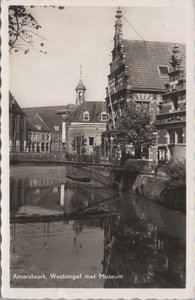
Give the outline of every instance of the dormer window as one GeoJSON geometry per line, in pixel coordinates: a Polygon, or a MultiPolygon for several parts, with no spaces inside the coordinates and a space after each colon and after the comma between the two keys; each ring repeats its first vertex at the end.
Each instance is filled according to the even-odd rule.
{"type": "Polygon", "coordinates": [[[83,121],[89,121],[89,112],[87,111],[86,110],[83,114],[83,121]]]}
{"type": "Polygon", "coordinates": [[[107,114],[104,110],[101,114],[101,121],[107,121],[107,114]]]}
{"type": "Polygon", "coordinates": [[[158,66],[158,71],[160,76],[167,76],[169,72],[169,70],[168,66],[158,66]]]}
{"type": "Polygon", "coordinates": [[[54,126],[55,131],[59,131],[59,126],[54,126]]]}

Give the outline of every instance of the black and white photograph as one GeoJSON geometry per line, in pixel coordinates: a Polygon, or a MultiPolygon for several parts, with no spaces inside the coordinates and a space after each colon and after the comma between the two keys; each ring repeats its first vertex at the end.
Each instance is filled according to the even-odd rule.
{"type": "Polygon", "coordinates": [[[193,104],[194,100],[193,71],[194,61],[190,62],[193,42],[193,34],[190,41],[190,31],[193,27],[193,1],[148,1],[142,2],[98,1],[71,1],[4,1],[3,5],[3,30],[8,33],[3,36],[2,91],[2,234],[3,254],[3,297],[13,296],[23,298],[88,298],[117,298],[148,297],[158,298],[158,291],[168,299],[182,299],[193,297],[193,273],[192,246],[193,242],[192,221],[194,196],[193,189],[193,174],[190,170],[194,164],[194,157],[192,148],[194,136],[193,104]]]}

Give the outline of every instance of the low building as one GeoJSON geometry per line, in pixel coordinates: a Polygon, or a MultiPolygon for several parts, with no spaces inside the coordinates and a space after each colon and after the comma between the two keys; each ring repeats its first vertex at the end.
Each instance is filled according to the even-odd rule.
{"type": "Polygon", "coordinates": [[[159,133],[158,142],[158,160],[163,163],[171,158],[177,159],[186,158],[186,77],[185,54],[185,49],[179,48],[175,46],[169,62],[171,66],[168,76],[169,76],[169,82],[165,85],[166,91],[162,96],[162,106],[161,104],[159,115],[156,116],[156,127],[159,133]]]}
{"type": "Polygon", "coordinates": [[[9,144],[10,152],[20,152],[25,151],[26,147],[27,133],[26,122],[27,122],[25,113],[21,108],[11,93],[9,93],[9,144]]]}
{"type": "Polygon", "coordinates": [[[50,152],[50,145],[51,135],[48,127],[40,121],[39,117],[37,115],[33,121],[34,125],[31,123],[32,119],[32,115],[30,119],[28,115],[27,129],[28,135],[28,136],[26,148],[26,152],[40,152],[38,153],[45,152],[50,152]]]}
{"type": "Polygon", "coordinates": [[[93,154],[95,147],[101,145],[102,131],[103,133],[106,129],[107,118],[106,105],[104,101],[85,101],[77,107],[66,119],[66,152],[73,154],[80,154],[84,153],[89,154],[93,154]]]}
{"type": "Polygon", "coordinates": [[[62,127],[63,119],[62,115],[56,113],[60,111],[66,109],[66,106],[51,106],[49,107],[37,107],[25,108],[23,109],[27,115],[28,125],[28,136],[27,151],[34,152],[59,152],[64,151],[62,140],[62,127]]]}

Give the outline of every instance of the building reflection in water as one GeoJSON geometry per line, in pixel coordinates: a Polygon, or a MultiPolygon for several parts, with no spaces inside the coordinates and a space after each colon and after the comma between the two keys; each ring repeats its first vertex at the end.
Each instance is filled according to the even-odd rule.
{"type": "Polygon", "coordinates": [[[130,219],[123,216],[113,217],[105,218],[104,223],[104,246],[103,273],[107,275],[114,275],[123,274],[123,280],[115,279],[106,279],[104,286],[106,288],[125,288],[129,287],[134,288],[146,288],[150,287],[157,288],[173,288],[171,287],[180,288],[185,287],[185,245],[181,246],[177,239],[169,236],[159,231],[156,225],[149,223],[143,219],[139,219],[136,217],[130,219]]]}
{"type": "MultiPolygon", "coordinates": [[[[113,192],[103,189],[96,189],[88,188],[84,185],[76,185],[68,181],[62,184],[58,184],[55,180],[42,180],[17,178],[10,180],[10,200],[11,216],[24,215],[35,213],[52,213],[61,212],[66,216],[73,212],[77,212],[86,208],[90,212],[108,212],[110,215],[106,217],[87,219],[85,217],[69,221],[64,218],[63,222],[55,223],[46,222],[36,225],[43,228],[41,242],[44,249],[54,249],[55,244],[52,239],[56,238],[54,232],[59,233],[60,242],[64,239],[66,234],[67,243],[71,243],[73,249],[72,256],[69,263],[71,268],[71,261],[76,253],[78,261],[83,261],[87,262],[87,257],[97,250],[94,248],[95,243],[90,243],[89,238],[102,246],[102,253],[95,256],[96,264],[101,271],[100,272],[106,276],[111,275],[123,275],[123,279],[104,279],[102,283],[102,287],[109,288],[180,288],[185,287],[185,216],[175,212],[171,212],[149,201],[144,200],[136,196],[131,196],[117,191],[113,192]],[[86,238],[86,232],[91,232],[87,239],[86,238]],[[105,199],[109,200],[98,204],[105,199]]],[[[11,255],[19,255],[16,250],[17,233],[19,233],[19,239],[23,238],[20,229],[17,230],[17,223],[11,223],[11,255]]],[[[35,227],[28,228],[28,224],[24,224],[26,231],[30,230],[31,236],[35,227]]],[[[62,252],[64,256],[66,249],[62,242],[62,252]]],[[[32,237],[31,246],[33,249],[35,243],[32,237]]],[[[83,263],[79,263],[80,268],[86,268],[83,263]]],[[[53,251],[53,255],[57,260],[55,251],[53,251]]],[[[87,287],[85,282],[83,287],[87,287]]],[[[36,241],[36,233],[34,238],[36,241]]]]}

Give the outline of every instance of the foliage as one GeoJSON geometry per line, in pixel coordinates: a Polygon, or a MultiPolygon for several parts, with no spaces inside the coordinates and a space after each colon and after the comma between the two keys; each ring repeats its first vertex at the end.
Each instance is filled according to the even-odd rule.
{"type": "Polygon", "coordinates": [[[172,182],[177,182],[179,184],[186,184],[186,162],[183,158],[183,160],[177,160],[171,159],[166,166],[166,171],[167,173],[170,177],[172,182]]]}
{"type": "Polygon", "coordinates": [[[170,180],[168,180],[166,185],[160,196],[161,196],[161,200],[163,204],[171,208],[172,208],[185,212],[186,208],[186,164],[185,160],[175,160],[171,159],[168,163],[166,167],[166,171],[170,178],[170,180]]]}
{"type": "Polygon", "coordinates": [[[141,147],[149,147],[156,144],[156,136],[154,135],[155,129],[151,122],[151,117],[147,111],[139,107],[135,102],[132,101],[125,104],[122,112],[121,116],[117,118],[115,127],[113,130],[112,135],[118,144],[119,144],[124,148],[126,144],[131,144],[137,149],[141,147]]]}
{"type": "Polygon", "coordinates": [[[76,154],[81,155],[86,153],[86,145],[87,141],[84,135],[80,136],[82,135],[78,136],[74,137],[74,138],[72,142],[72,146],[74,151],[76,151],[76,154]]]}
{"type": "MultiPolygon", "coordinates": [[[[26,54],[32,49],[37,50],[41,52],[46,54],[48,52],[43,51],[44,44],[44,38],[39,35],[39,30],[41,26],[25,6],[19,6],[9,6],[9,49],[10,53],[21,51],[26,54]]],[[[59,5],[58,9],[63,9],[65,8],[59,5]]],[[[29,8],[33,8],[36,6],[32,6],[29,8]]],[[[48,6],[43,6],[46,7],[48,6]]]]}

